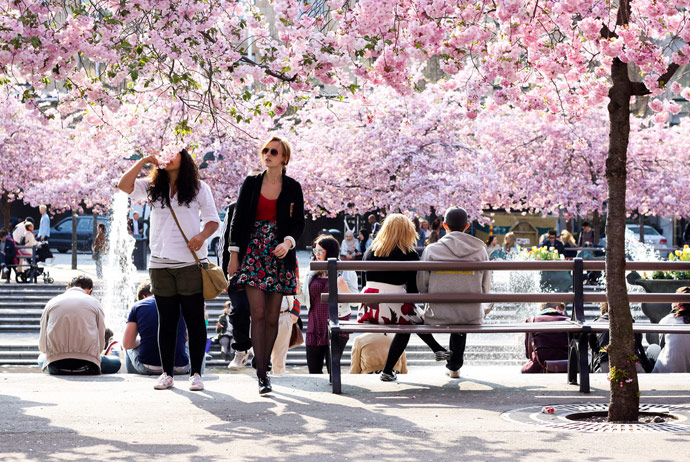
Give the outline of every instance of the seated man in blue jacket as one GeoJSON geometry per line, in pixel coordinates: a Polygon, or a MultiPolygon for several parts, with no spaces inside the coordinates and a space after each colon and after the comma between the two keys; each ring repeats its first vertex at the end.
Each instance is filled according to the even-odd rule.
{"type": "MultiPolygon", "coordinates": [[[[123,346],[126,350],[126,367],[128,373],[136,373],[146,375],[160,375],[162,371],[158,342],[158,312],[155,299],[152,295],[149,282],[139,285],[137,293],[138,302],[132,306],[123,337],[123,346]]],[[[174,374],[189,374],[190,366],[186,345],[186,326],[182,316],[180,316],[177,333],[177,338],[174,367],[174,374]]]]}

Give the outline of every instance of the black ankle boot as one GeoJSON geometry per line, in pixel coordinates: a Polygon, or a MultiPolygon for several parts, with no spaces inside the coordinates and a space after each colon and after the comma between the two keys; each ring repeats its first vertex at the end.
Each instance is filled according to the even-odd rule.
{"type": "Polygon", "coordinates": [[[259,377],[258,380],[259,388],[259,392],[260,394],[264,394],[272,392],[272,388],[271,386],[270,379],[268,376],[262,377],[264,378],[259,377]]]}

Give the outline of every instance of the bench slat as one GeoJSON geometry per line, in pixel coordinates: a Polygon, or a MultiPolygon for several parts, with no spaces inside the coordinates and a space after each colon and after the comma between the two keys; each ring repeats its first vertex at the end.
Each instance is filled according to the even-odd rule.
{"type": "Polygon", "coordinates": [[[580,324],[568,321],[555,321],[557,322],[539,323],[503,324],[461,325],[407,325],[377,324],[346,322],[339,323],[340,332],[345,333],[362,333],[366,332],[383,333],[438,333],[442,334],[459,333],[517,333],[540,332],[570,332],[575,333],[580,332],[584,329],[580,324]]]}
{"type": "MultiPolygon", "coordinates": [[[[574,293],[545,293],[541,294],[527,293],[442,293],[408,293],[390,294],[338,293],[338,302],[351,303],[456,303],[530,303],[555,302],[572,303],[574,299],[574,293]]],[[[668,303],[681,302],[690,303],[690,294],[664,293],[628,293],[629,302],[634,303],[644,302],[649,303],[668,303]]],[[[584,303],[599,303],[607,301],[605,292],[585,292],[584,297],[584,303]]],[[[321,301],[327,304],[329,294],[324,292],[321,296],[321,301]]]]}
{"type": "MultiPolygon", "coordinates": [[[[676,325],[663,325],[651,323],[633,323],[633,333],[690,333],[690,324],[676,325]]],[[[609,323],[594,322],[590,323],[585,324],[590,327],[592,332],[607,332],[609,329],[609,323]]]]}

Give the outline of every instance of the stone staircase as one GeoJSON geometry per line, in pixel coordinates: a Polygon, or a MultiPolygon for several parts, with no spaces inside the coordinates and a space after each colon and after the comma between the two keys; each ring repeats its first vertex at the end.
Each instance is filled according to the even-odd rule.
{"type": "MultiPolygon", "coordinates": [[[[34,365],[38,352],[38,339],[41,313],[48,300],[64,291],[65,286],[58,284],[0,284],[0,365],[34,365]]],[[[518,366],[525,362],[523,337],[517,334],[469,335],[465,357],[467,364],[506,365],[518,366]]],[[[496,305],[487,318],[486,323],[520,322],[536,311],[535,305],[524,305],[504,304],[496,305]]],[[[417,336],[412,336],[407,352],[408,365],[435,365],[434,356],[417,336]]],[[[209,318],[208,337],[215,336],[215,322],[222,310],[226,297],[222,296],[215,300],[207,302],[207,310],[209,318]]],[[[303,345],[288,352],[287,366],[306,366],[305,346],[303,345]]],[[[206,365],[210,367],[224,367],[228,362],[220,357],[220,347],[213,344],[206,365]]],[[[592,319],[599,315],[598,305],[585,306],[587,319],[592,319]]],[[[344,367],[349,366],[352,337],[346,347],[342,362],[344,367]]],[[[448,335],[436,335],[437,340],[442,344],[448,345],[448,335]]],[[[646,319],[639,309],[633,312],[635,319],[646,319]]],[[[307,312],[302,312],[302,318],[305,328],[307,324],[307,312]]],[[[602,290],[597,287],[586,287],[586,291],[602,290]]],[[[100,294],[97,288],[95,295],[99,298],[100,294]]]]}

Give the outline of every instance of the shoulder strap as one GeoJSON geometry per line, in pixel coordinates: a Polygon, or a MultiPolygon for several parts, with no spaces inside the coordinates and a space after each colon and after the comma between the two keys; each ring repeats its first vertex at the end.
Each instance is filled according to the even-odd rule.
{"type": "MultiPolygon", "coordinates": [[[[170,210],[175,222],[183,237],[187,245],[189,241],[186,236],[180,225],[173,208],[171,204],[169,204],[169,206],[170,210]]],[[[201,263],[196,254],[193,250],[189,249],[193,256],[197,264],[197,265],[201,266],[201,263]]]]}

